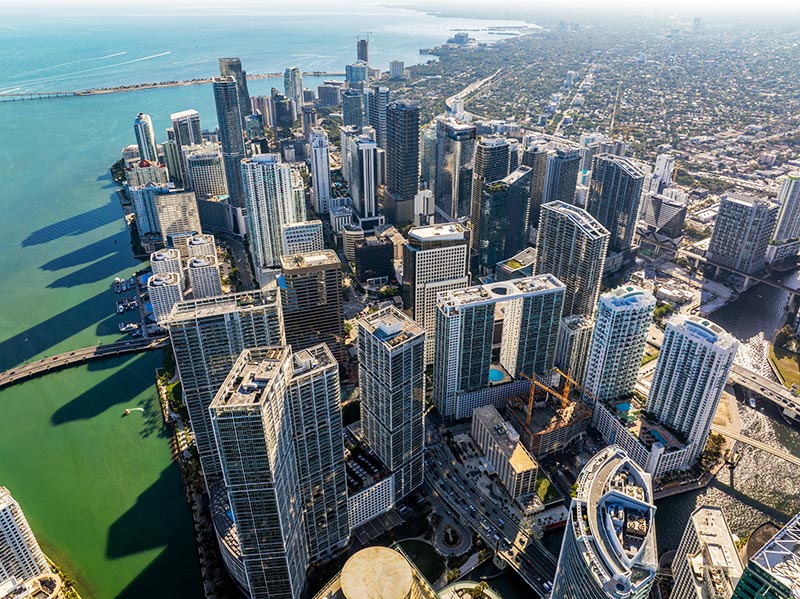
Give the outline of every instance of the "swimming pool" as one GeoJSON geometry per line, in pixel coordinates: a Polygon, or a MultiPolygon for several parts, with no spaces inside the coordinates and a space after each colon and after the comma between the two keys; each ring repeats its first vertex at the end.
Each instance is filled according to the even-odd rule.
{"type": "Polygon", "coordinates": [[[489,382],[497,382],[502,381],[505,376],[503,372],[500,369],[492,367],[489,373],[489,382]]]}

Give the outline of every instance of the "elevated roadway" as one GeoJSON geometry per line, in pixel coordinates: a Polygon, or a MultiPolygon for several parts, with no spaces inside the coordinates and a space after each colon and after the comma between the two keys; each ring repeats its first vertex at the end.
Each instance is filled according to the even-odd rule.
{"type": "Polygon", "coordinates": [[[782,450],[766,444],[747,436],[716,425],[712,424],[711,431],[729,438],[751,446],[771,454],[800,468],[800,458],[794,455],[782,450]]]}

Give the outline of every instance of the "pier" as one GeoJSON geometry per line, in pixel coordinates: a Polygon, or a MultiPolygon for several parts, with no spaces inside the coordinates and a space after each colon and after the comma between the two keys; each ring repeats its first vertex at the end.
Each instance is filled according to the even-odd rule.
{"type": "Polygon", "coordinates": [[[70,366],[84,363],[95,360],[144,351],[151,351],[166,347],[169,343],[169,338],[165,336],[125,341],[79,349],[24,364],[0,373],[0,389],[51,372],[70,366]]]}
{"type": "Polygon", "coordinates": [[[80,94],[75,92],[63,91],[58,92],[30,92],[4,93],[0,94],[0,103],[31,100],[72,97],[80,94]]]}

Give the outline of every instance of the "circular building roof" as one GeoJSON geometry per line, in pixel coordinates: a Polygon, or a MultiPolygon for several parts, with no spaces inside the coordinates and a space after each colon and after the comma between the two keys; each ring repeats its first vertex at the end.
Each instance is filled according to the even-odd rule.
{"type": "Polygon", "coordinates": [[[350,557],[343,567],[340,577],[341,590],[347,599],[404,599],[410,595],[414,583],[411,566],[401,554],[389,548],[376,546],[363,549],[350,557]]]}

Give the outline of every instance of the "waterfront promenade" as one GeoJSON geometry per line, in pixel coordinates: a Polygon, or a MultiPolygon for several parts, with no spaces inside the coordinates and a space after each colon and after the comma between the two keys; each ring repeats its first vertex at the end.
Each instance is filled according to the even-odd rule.
{"type": "Polygon", "coordinates": [[[168,337],[161,336],[88,347],[48,357],[18,366],[0,373],[0,389],[37,376],[58,370],[65,367],[105,358],[131,353],[160,349],[168,345],[168,337]]]}

